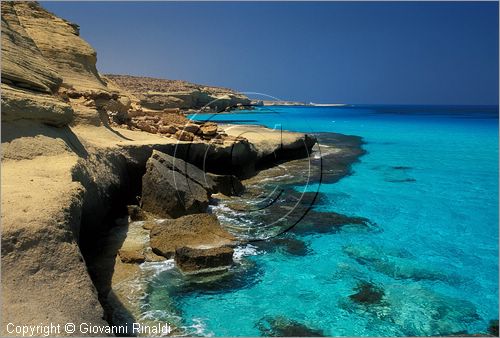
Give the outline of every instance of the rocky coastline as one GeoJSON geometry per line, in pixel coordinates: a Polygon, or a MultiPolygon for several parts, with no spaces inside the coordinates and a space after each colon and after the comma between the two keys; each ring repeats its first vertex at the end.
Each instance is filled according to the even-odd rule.
{"type": "MultiPolygon", "coordinates": [[[[301,106],[325,105],[287,101],[254,101],[232,89],[191,83],[184,81],[98,73],[96,51],[80,37],[78,25],[53,15],[36,2],[4,1],[1,5],[2,29],[2,49],[1,108],[2,112],[1,215],[2,230],[1,249],[2,336],[11,336],[6,325],[76,324],[90,323],[97,327],[130,325],[134,322],[155,326],[160,320],[143,309],[150,281],[163,269],[168,269],[167,278],[178,276],[182,291],[244,288],[255,281],[261,267],[241,257],[241,247],[246,246],[266,252],[279,252],[289,256],[307,256],[313,248],[300,235],[333,233],[347,228],[352,231],[378,231],[378,226],[365,217],[343,215],[320,208],[329,203],[327,195],[311,190],[299,192],[293,187],[336,182],[350,173],[351,164],[364,154],[361,137],[329,133],[306,134],[271,129],[254,125],[237,125],[191,120],[187,115],[203,113],[210,115],[270,105],[301,106]]],[[[405,252],[384,252],[384,248],[347,244],[342,250],[348,257],[385,275],[407,280],[424,279],[431,282],[451,279],[436,269],[413,265],[405,252]]],[[[402,308],[401,291],[391,286],[386,288],[361,276],[358,283],[340,306],[352,313],[376,312],[388,320],[407,320],[395,309],[402,308]],[[392,309],[384,306],[386,298],[401,306],[392,309]]],[[[255,325],[263,336],[323,336],[323,330],[289,318],[285,315],[263,316],[255,325]]],[[[412,292],[428,302],[438,318],[449,316],[457,323],[478,318],[472,303],[451,300],[451,306],[436,294],[415,287],[412,292]]],[[[170,335],[190,335],[179,325],[182,314],[168,297],[160,298],[161,305],[169,310],[171,317],[160,319],[172,325],[170,335]]],[[[106,335],[105,331],[76,332],[59,335],[106,335]]],[[[488,333],[498,336],[498,321],[491,321],[488,333]]],[[[339,273],[339,279],[356,272],[346,265],[339,273]]],[[[463,332],[445,327],[440,332],[444,334],[463,332]]]]}
{"type": "Polygon", "coordinates": [[[230,264],[235,238],[222,228],[214,216],[206,213],[212,194],[237,195],[244,189],[240,181],[253,176],[263,167],[271,167],[277,162],[307,156],[316,142],[315,138],[304,134],[283,132],[278,135],[264,128],[259,129],[266,134],[266,143],[212,122],[198,123],[189,121],[184,114],[195,111],[212,112],[243,107],[251,102],[248,98],[229,89],[196,85],[185,82],[98,74],[96,66],[96,51],[79,36],[79,27],[46,11],[37,2],[2,2],[2,296],[2,334],[6,334],[6,323],[38,324],[46,322],[105,325],[113,321],[113,308],[124,306],[112,289],[113,279],[131,275],[139,262],[161,260],[171,256],[186,272],[223,267],[230,264]],[[100,245],[108,240],[110,226],[119,217],[126,218],[112,249],[108,248],[109,259],[97,260],[105,252],[100,245]],[[169,175],[174,175],[177,180],[168,197],[158,195],[158,184],[169,183],[169,175]],[[180,242],[175,247],[165,248],[164,243],[173,239],[167,228],[185,232],[176,236],[180,242]],[[152,245],[147,247],[133,239],[150,233],[152,245]],[[143,218],[146,225],[138,227],[129,226],[129,218],[143,218]],[[208,234],[218,233],[223,240],[210,242],[208,234]],[[155,166],[161,168],[150,181],[148,175],[155,166]],[[153,217],[164,217],[164,222],[150,224],[153,217]],[[189,233],[194,233],[191,243],[185,241],[189,233]],[[124,269],[113,270],[118,262],[124,269]]]}

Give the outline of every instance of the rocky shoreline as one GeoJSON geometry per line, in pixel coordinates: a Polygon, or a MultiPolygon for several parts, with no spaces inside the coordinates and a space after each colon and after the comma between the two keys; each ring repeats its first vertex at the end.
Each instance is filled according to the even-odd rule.
{"type": "MultiPolygon", "coordinates": [[[[97,265],[88,264],[101,253],[96,250],[116,218],[126,214],[126,206],[137,204],[144,187],[142,179],[147,170],[147,163],[157,151],[209,172],[212,186],[198,192],[233,194],[240,188],[238,180],[253,176],[262,167],[308,153],[315,142],[314,138],[298,133],[283,133],[292,141],[280,142],[281,134],[271,137],[272,142],[264,147],[243,136],[233,135],[214,123],[192,123],[180,112],[186,109],[210,111],[240,107],[248,102],[247,98],[230,90],[163,80],[146,79],[152,90],[130,93],[122,78],[100,75],[96,68],[96,52],[79,35],[79,27],[48,12],[35,2],[2,2],[2,296],[2,334],[6,334],[6,323],[36,325],[47,322],[80,324],[86,322],[106,326],[110,317],[109,295],[112,278],[121,278],[118,270],[113,272],[115,257],[126,262],[122,276],[128,276],[140,260],[164,259],[150,249],[141,254],[135,250],[139,244],[131,242],[110,251],[112,260],[103,260],[97,265]]],[[[178,253],[177,261],[189,271],[208,264],[198,248],[185,249],[175,248],[178,253]]],[[[228,262],[230,248],[208,253],[217,261],[228,262]]],[[[187,208],[186,213],[202,210],[209,198],[207,194],[195,209],[187,208]]],[[[132,207],[131,216],[138,217],[139,211],[132,207]]],[[[135,228],[139,236],[149,230],[135,228]]],[[[126,78],[135,83],[140,80],[126,78]]]]}
{"type": "MultiPolygon", "coordinates": [[[[101,236],[103,242],[94,247],[92,251],[104,253],[92,257],[88,262],[91,274],[107,313],[107,320],[114,325],[120,325],[126,322],[138,321],[144,324],[156,324],[155,319],[144,312],[143,298],[147,296],[149,284],[154,277],[156,269],[175,269],[194,280],[201,286],[207,281],[213,282],[239,273],[241,263],[234,255],[234,249],[249,242],[249,238],[242,235],[224,220],[221,225],[213,210],[222,203],[229,204],[238,212],[238,200],[242,209],[240,217],[244,217],[246,202],[267,189],[263,182],[270,178],[276,184],[285,186],[292,183],[298,184],[305,179],[303,172],[310,162],[315,169],[311,182],[317,182],[320,169],[316,158],[302,157],[281,164],[297,175],[280,180],[273,167],[258,172],[255,176],[242,180],[233,175],[216,175],[203,172],[195,166],[161,152],[154,150],[146,165],[146,173],[143,177],[141,207],[129,205],[127,213],[113,222],[111,228],[101,236]],[[110,277],[102,273],[103,265],[114,272],[110,277]],[[214,176],[228,178],[217,182],[213,180],[214,176]],[[134,292],[126,291],[134,288],[134,292]]],[[[350,166],[362,153],[358,139],[348,136],[337,135],[333,137],[344,141],[344,146],[325,149],[322,157],[326,161],[338,161],[343,157],[351,157],[351,162],[343,161],[345,169],[337,173],[337,179],[348,174],[350,166]]],[[[293,255],[303,255],[306,249],[300,241],[285,235],[256,243],[252,242],[258,248],[269,250],[285,250],[293,255]]],[[[295,231],[333,231],[347,224],[359,224],[365,228],[367,220],[338,215],[337,221],[313,226],[306,220],[295,231]]],[[[290,208],[292,199],[300,199],[300,206],[296,208],[296,215],[300,217],[306,208],[312,205],[311,194],[289,195],[278,205],[267,210],[271,216],[281,215],[283,210],[290,208]]],[[[268,134],[274,132],[266,128],[251,126],[234,126],[240,133],[242,129],[264,135],[268,146],[271,139],[268,134]]],[[[187,334],[180,326],[180,321],[173,318],[171,324],[175,328],[174,334],[187,334]]],[[[267,215],[249,215],[257,220],[266,220],[267,215]]],[[[288,134],[289,139],[301,139],[300,134],[288,134]]],[[[292,224],[294,219],[284,219],[281,225],[292,224]]],[[[316,211],[311,213],[311,218],[318,219],[316,211]]],[[[258,149],[264,154],[267,148],[262,146],[258,149]]],[[[324,215],[331,220],[331,212],[324,215]]],[[[177,311],[172,307],[172,314],[177,311]]]]}

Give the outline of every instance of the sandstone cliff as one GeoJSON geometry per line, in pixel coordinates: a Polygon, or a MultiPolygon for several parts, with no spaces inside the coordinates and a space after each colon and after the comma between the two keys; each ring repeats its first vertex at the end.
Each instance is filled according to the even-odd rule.
{"type": "MultiPolygon", "coordinates": [[[[228,90],[172,81],[169,88],[185,94],[173,94],[162,79],[152,87],[150,79],[145,89],[127,85],[126,78],[113,76],[101,77],[96,68],[96,52],[79,35],[78,26],[53,15],[34,2],[1,2],[2,31],[2,70],[1,97],[2,123],[1,206],[2,242],[1,261],[2,313],[2,335],[7,335],[5,323],[24,325],[45,323],[90,322],[96,325],[106,325],[107,318],[99,301],[108,296],[109,285],[99,289],[99,295],[84,261],[93,254],[92,247],[104,230],[104,220],[120,207],[135,199],[146,164],[154,149],[179,157],[197,165],[207,164],[207,168],[244,172],[253,168],[259,152],[248,140],[221,133],[216,125],[194,126],[191,131],[175,129],[174,134],[161,133],[159,128],[175,123],[183,123],[183,116],[145,108],[142,104],[154,108],[171,107],[196,109],[216,98],[227,104],[246,102],[246,98],[228,90]],[[149,127],[149,133],[138,127],[140,121],[117,129],[110,121],[117,113],[129,120],[136,110],[142,111],[143,127],[149,127]],[[167,96],[179,105],[161,103],[167,96]],[[150,92],[164,93],[156,96],[150,92]]],[[[108,276],[113,271],[100,271],[103,279],[109,283],[108,276]]]]}

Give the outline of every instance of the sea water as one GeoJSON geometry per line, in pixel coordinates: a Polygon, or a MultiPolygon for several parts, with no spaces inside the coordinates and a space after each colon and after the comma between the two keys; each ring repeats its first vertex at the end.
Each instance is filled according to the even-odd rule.
{"type": "MultiPolygon", "coordinates": [[[[186,287],[182,276],[173,268],[155,277],[143,305],[149,311],[164,313],[163,319],[180,318],[177,324],[193,335],[238,336],[254,336],[273,333],[265,330],[282,323],[297,323],[330,336],[428,335],[486,332],[489,321],[498,317],[498,110],[484,107],[416,107],[350,106],[346,107],[268,107],[239,113],[195,116],[198,120],[210,119],[223,122],[265,125],[269,127],[312,133],[331,132],[362,136],[366,152],[352,167],[352,173],[338,182],[319,186],[327,201],[322,210],[368,218],[378,229],[373,231],[346,228],[336,232],[301,235],[297,237],[309,247],[307,255],[290,255],[283,251],[260,251],[250,244],[237,249],[237,258],[245,261],[246,267],[229,281],[210,286],[190,282],[186,287]],[[384,291],[382,301],[364,304],[354,303],[350,297],[362,282],[369,282],[384,291]]],[[[306,188],[313,191],[319,187],[315,184],[306,188]]]]}

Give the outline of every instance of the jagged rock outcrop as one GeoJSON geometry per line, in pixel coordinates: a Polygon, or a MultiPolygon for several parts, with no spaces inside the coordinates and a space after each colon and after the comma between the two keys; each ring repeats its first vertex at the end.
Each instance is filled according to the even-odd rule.
{"type": "Polygon", "coordinates": [[[143,77],[138,77],[123,75],[118,75],[106,74],[105,77],[110,79],[139,99],[141,105],[150,109],[161,110],[167,108],[194,109],[197,110],[207,106],[218,112],[224,110],[229,107],[234,107],[238,105],[250,105],[250,100],[244,95],[227,88],[200,85],[178,80],[172,80],[143,77]]]}
{"type": "Polygon", "coordinates": [[[234,245],[236,242],[236,238],[222,228],[216,216],[212,214],[193,214],[174,219],[165,220],[160,224],[156,224],[152,229],[150,235],[150,245],[154,253],[169,258],[173,257],[177,249],[184,247],[197,248],[217,248],[234,245]]]}

